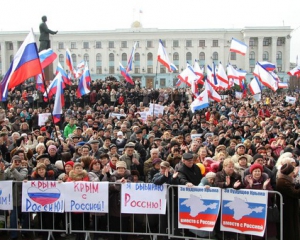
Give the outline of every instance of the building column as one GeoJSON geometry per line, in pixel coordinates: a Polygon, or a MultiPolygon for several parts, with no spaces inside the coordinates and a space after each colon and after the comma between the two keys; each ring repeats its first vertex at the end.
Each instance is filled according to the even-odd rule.
{"type": "Polygon", "coordinates": [[[257,58],[259,62],[263,60],[263,37],[258,37],[258,56],[257,58]]]}
{"type": "Polygon", "coordinates": [[[288,72],[290,69],[290,38],[287,38],[286,36],[285,41],[284,54],[283,58],[282,67],[282,71],[284,72],[288,72]]]}
{"type": "Polygon", "coordinates": [[[272,37],[272,41],[271,56],[271,62],[276,65],[277,65],[276,57],[277,51],[277,37],[272,37]]]}
{"type": "Polygon", "coordinates": [[[1,75],[4,75],[6,73],[7,69],[6,65],[8,61],[7,62],[6,49],[6,43],[5,41],[1,41],[1,64],[2,66],[1,71],[1,75]]]}
{"type": "Polygon", "coordinates": [[[18,43],[18,41],[13,41],[13,52],[14,58],[19,48],[18,43]]]}
{"type": "Polygon", "coordinates": [[[245,70],[250,73],[249,62],[249,58],[250,50],[251,50],[249,46],[249,40],[250,38],[249,37],[245,37],[244,40],[245,44],[247,44],[248,46],[248,48],[244,58],[245,63],[244,61],[244,70],[245,70]]]}

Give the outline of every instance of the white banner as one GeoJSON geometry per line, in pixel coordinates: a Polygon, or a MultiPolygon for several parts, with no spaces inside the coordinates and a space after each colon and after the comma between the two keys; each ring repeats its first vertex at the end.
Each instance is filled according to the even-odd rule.
{"type": "Polygon", "coordinates": [[[191,134],[191,139],[194,140],[198,138],[201,138],[202,136],[202,134],[191,134]]]}
{"type": "Polygon", "coordinates": [[[179,228],[196,229],[207,231],[213,231],[219,213],[221,196],[221,189],[213,187],[208,189],[204,187],[198,187],[188,188],[183,186],[179,186],[178,189],[178,226],[179,228]]]}
{"type": "Polygon", "coordinates": [[[110,117],[117,117],[117,119],[120,119],[121,115],[122,116],[126,117],[127,115],[126,114],[112,113],[111,112],[110,117]]]}
{"type": "Polygon", "coordinates": [[[145,214],[166,214],[166,203],[167,185],[155,185],[151,183],[128,183],[122,184],[121,193],[121,213],[145,214]]]}
{"type": "Polygon", "coordinates": [[[253,95],[254,100],[257,102],[261,101],[261,93],[253,95]]]}
{"type": "Polygon", "coordinates": [[[38,125],[41,126],[45,125],[45,123],[48,119],[50,115],[51,117],[51,113],[41,113],[43,114],[38,114],[38,125]]]}
{"type": "Polygon", "coordinates": [[[261,190],[254,190],[246,189],[236,190],[231,188],[229,189],[222,189],[222,202],[221,225],[221,231],[227,231],[246,234],[260,236],[262,237],[264,235],[266,224],[267,210],[268,192],[261,190]]]}
{"type": "Polygon", "coordinates": [[[292,104],[295,104],[296,100],[296,98],[295,97],[287,96],[286,97],[285,102],[292,104]]]}
{"type": "Polygon", "coordinates": [[[164,110],[164,106],[158,104],[154,104],[150,103],[149,112],[152,115],[158,116],[159,114],[163,114],[164,110]],[[154,111],[154,115],[153,113],[154,111]]]}
{"type": "Polygon", "coordinates": [[[87,212],[108,213],[108,182],[92,182],[78,181],[76,182],[72,182],[64,183],[65,187],[64,195],[65,199],[65,212],[87,212]]]}
{"type": "Polygon", "coordinates": [[[63,184],[56,181],[29,181],[23,182],[22,191],[22,212],[64,212],[64,200],[62,194],[64,191],[63,184]]]}
{"type": "Polygon", "coordinates": [[[3,210],[12,210],[13,208],[12,188],[12,181],[0,181],[0,209],[3,210]]]}
{"type": "Polygon", "coordinates": [[[144,123],[147,119],[148,112],[138,112],[136,113],[140,114],[140,116],[144,123]]]}

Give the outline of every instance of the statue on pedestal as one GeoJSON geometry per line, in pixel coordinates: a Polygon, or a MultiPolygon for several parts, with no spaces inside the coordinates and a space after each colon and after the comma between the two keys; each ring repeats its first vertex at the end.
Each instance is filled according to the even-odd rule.
{"type": "Polygon", "coordinates": [[[49,34],[53,34],[51,35],[57,34],[58,31],[53,31],[48,28],[46,23],[47,19],[47,17],[45,16],[42,17],[42,22],[39,26],[40,33],[39,42],[40,40],[39,52],[41,52],[43,50],[50,48],[50,39],[49,34]]]}

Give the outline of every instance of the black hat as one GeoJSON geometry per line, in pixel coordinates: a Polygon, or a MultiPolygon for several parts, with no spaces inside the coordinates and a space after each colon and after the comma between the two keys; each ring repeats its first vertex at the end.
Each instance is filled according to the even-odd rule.
{"type": "Polygon", "coordinates": [[[42,155],[38,155],[36,158],[36,160],[39,160],[45,158],[49,158],[49,155],[47,154],[40,154],[42,155]]]}
{"type": "Polygon", "coordinates": [[[153,139],[155,140],[153,141],[162,141],[162,139],[157,137],[153,139]]]}
{"type": "Polygon", "coordinates": [[[88,142],[91,144],[99,144],[99,141],[97,140],[92,140],[88,142]]]}
{"type": "Polygon", "coordinates": [[[110,144],[109,148],[112,149],[113,147],[117,147],[116,148],[118,147],[114,144],[110,144]]]}
{"type": "Polygon", "coordinates": [[[257,159],[262,158],[263,160],[264,157],[260,154],[255,154],[253,157],[253,161],[254,163],[257,159]]]}
{"type": "Polygon", "coordinates": [[[294,166],[290,163],[287,163],[283,164],[280,170],[282,174],[287,175],[288,175],[292,172],[294,171],[294,166]]]}
{"type": "Polygon", "coordinates": [[[138,129],[140,130],[137,130],[136,134],[142,134],[142,129],[138,129]]]}
{"type": "Polygon", "coordinates": [[[189,153],[184,153],[182,156],[183,159],[186,160],[192,160],[193,158],[193,154],[189,153]]]}

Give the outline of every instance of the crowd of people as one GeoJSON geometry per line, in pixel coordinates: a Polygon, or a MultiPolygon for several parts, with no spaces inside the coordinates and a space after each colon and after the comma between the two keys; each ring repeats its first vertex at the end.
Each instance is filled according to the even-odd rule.
{"type": "MultiPolygon", "coordinates": [[[[223,93],[221,103],[211,102],[210,107],[194,113],[188,108],[193,99],[189,88],[183,88],[150,90],[141,88],[139,80],[130,88],[114,80],[108,79],[105,81],[94,81],[91,87],[91,93],[82,99],[76,99],[72,88],[65,92],[66,104],[63,116],[58,124],[54,125],[50,116],[43,126],[38,126],[38,117],[40,113],[51,112],[51,103],[28,101],[28,91],[32,94],[33,90],[15,89],[0,110],[0,180],[55,180],[64,182],[71,181],[105,181],[121,183],[130,182],[144,182],[158,184],[184,185],[188,187],[198,186],[241,189],[270,190],[279,191],[283,196],[283,239],[299,239],[299,207],[298,200],[300,196],[298,167],[300,158],[300,112],[298,96],[295,104],[291,105],[284,101],[286,94],[263,93],[260,101],[256,101],[250,94],[242,100],[235,99],[231,91],[223,93]],[[157,115],[150,113],[146,118],[142,120],[140,112],[149,112],[149,103],[154,102],[164,106],[164,112],[157,115]]],[[[121,231],[117,223],[122,218],[122,232],[130,231],[130,215],[120,215],[120,186],[110,185],[109,223],[105,216],[83,214],[72,214],[72,221],[74,229],[94,227],[99,230],[121,231]]],[[[10,227],[17,228],[18,217],[23,219],[21,228],[28,228],[28,222],[24,221],[26,214],[19,215],[22,196],[18,196],[10,213],[10,227]]],[[[51,221],[41,221],[44,229],[59,228],[64,220],[61,214],[57,214],[54,227],[51,221]]],[[[277,223],[267,222],[267,236],[279,236],[277,223]]],[[[155,216],[149,221],[152,232],[160,227],[155,216]]],[[[215,228],[216,237],[222,239],[219,218],[215,228]]],[[[18,239],[18,232],[10,231],[11,240],[18,239]]],[[[269,205],[275,203],[274,194],[269,194],[269,205]]],[[[234,239],[233,233],[225,233],[225,239],[234,239]]],[[[21,184],[15,184],[14,188],[21,194],[21,184]]],[[[76,240],[84,239],[82,234],[77,234],[76,240]]],[[[43,215],[39,218],[52,219],[47,215],[43,215]]],[[[120,235],[115,235],[113,239],[120,239],[120,235]]],[[[123,240],[127,240],[127,235],[122,235],[123,240]]]]}

